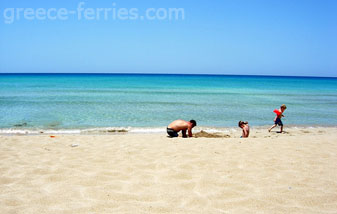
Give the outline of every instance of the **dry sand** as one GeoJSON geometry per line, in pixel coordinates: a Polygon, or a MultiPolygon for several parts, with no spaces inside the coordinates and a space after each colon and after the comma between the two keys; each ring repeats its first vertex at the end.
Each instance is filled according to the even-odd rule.
{"type": "Polygon", "coordinates": [[[159,134],[123,135],[65,135],[52,138],[46,135],[34,136],[0,136],[0,213],[37,214],[46,213],[50,214],[123,213],[266,213],[294,213],[298,214],[337,213],[337,128],[315,128],[313,129],[291,129],[285,134],[269,133],[265,130],[253,130],[249,139],[239,139],[239,132],[223,138],[215,138],[171,139],[159,134]],[[79,144],[73,148],[71,144],[79,144]]]}

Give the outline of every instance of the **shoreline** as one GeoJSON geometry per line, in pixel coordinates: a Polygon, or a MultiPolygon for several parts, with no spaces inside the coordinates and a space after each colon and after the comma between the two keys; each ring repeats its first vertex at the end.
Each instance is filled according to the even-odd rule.
{"type": "MultiPolygon", "coordinates": [[[[133,135],[137,134],[142,135],[151,135],[149,134],[158,135],[166,135],[166,127],[106,127],[102,128],[98,128],[76,129],[30,129],[6,128],[0,129],[0,136],[4,136],[27,135],[27,136],[34,135],[99,135],[133,135]]],[[[226,134],[231,136],[241,132],[241,129],[237,127],[209,127],[197,126],[192,130],[193,134],[203,132],[214,134],[226,134]]],[[[310,130],[314,130],[319,131],[325,129],[337,129],[337,125],[326,126],[318,125],[317,126],[311,125],[303,126],[305,125],[285,125],[284,128],[285,133],[300,131],[310,130]]],[[[251,132],[252,134],[255,131],[266,131],[270,126],[264,125],[266,126],[250,126],[251,132]]],[[[278,131],[280,127],[275,127],[272,131],[272,133],[278,131]]]]}

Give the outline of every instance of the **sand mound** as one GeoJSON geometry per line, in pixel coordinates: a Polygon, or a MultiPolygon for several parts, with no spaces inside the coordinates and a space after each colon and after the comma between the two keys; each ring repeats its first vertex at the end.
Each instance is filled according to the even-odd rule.
{"type": "Polygon", "coordinates": [[[229,135],[224,135],[217,133],[210,133],[203,131],[201,131],[195,134],[194,135],[195,138],[228,138],[231,136],[229,135]]]}

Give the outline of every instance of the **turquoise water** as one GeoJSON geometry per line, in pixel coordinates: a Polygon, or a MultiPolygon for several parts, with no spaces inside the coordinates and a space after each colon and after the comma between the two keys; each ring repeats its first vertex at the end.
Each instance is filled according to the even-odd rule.
{"type": "Polygon", "coordinates": [[[288,106],[283,121],[285,125],[337,125],[337,78],[268,77],[264,76],[225,76],[189,75],[96,74],[0,74],[0,129],[13,128],[38,129],[75,129],[109,127],[164,127],[171,121],[178,118],[189,120],[193,118],[202,126],[222,127],[237,126],[238,120],[248,120],[251,125],[272,125],[274,116],[273,110],[284,103],[288,106]]]}

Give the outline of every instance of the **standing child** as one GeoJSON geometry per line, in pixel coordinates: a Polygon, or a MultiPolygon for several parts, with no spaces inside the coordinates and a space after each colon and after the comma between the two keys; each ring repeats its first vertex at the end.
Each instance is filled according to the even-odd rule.
{"type": "Polygon", "coordinates": [[[248,138],[249,136],[249,132],[250,128],[248,124],[248,122],[239,121],[238,124],[239,127],[242,128],[242,134],[241,138],[248,138]]]}
{"type": "Polygon", "coordinates": [[[281,120],[282,117],[284,117],[283,113],[287,108],[285,104],[281,105],[280,109],[277,110],[276,108],[274,111],[275,114],[276,112],[276,116],[274,120],[274,125],[268,129],[269,132],[278,125],[280,126],[280,133],[284,132],[283,131],[283,124],[281,120]]]}

